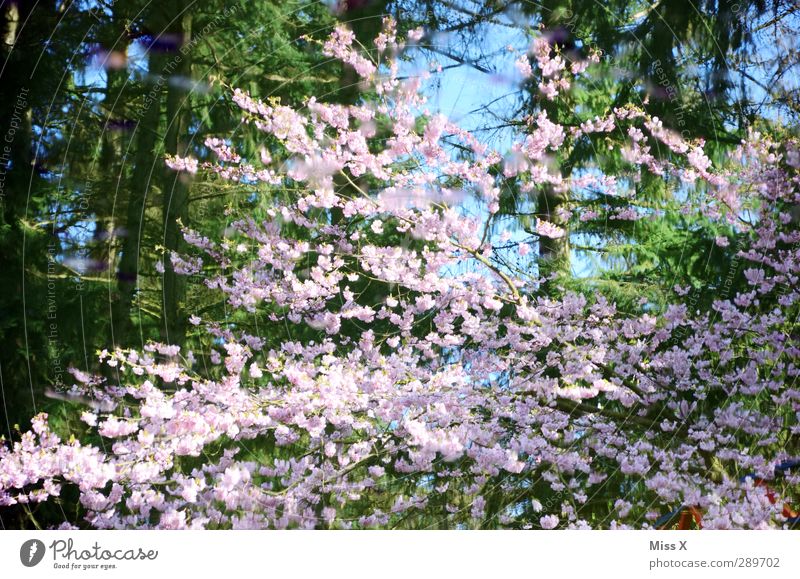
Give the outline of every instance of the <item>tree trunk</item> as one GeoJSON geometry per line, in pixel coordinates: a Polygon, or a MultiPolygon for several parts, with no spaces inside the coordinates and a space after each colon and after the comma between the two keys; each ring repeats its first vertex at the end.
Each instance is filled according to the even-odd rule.
{"type": "MultiPolygon", "coordinates": [[[[164,83],[159,75],[164,66],[164,56],[151,50],[148,60],[148,68],[154,78],[153,83],[145,86],[146,96],[136,113],[137,123],[134,130],[135,148],[127,208],[124,221],[125,225],[117,278],[119,297],[115,305],[112,320],[112,337],[115,346],[124,347],[134,345],[132,334],[134,306],[139,288],[139,259],[144,233],[145,212],[148,194],[150,190],[155,169],[153,165],[156,148],[159,138],[159,127],[160,113],[164,83]]],[[[138,324],[140,329],[140,341],[143,341],[140,311],[138,324]]]]}
{"type": "MultiPolygon", "coordinates": [[[[163,186],[164,246],[168,255],[170,251],[181,252],[185,246],[179,224],[188,225],[189,186],[185,175],[163,168],[163,186]]],[[[167,343],[181,345],[185,342],[187,313],[185,307],[187,281],[186,276],[176,273],[168,257],[164,264],[165,268],[163,285],[162,340],[167,343]]],[[[166,154],[184,156],[188,153],[188,142],[191,118],[189,103],[189,93],[182,87],[184,83],[170,85],[168,89],[167,104],[167,126],[165,149],[166,154]]],[[[181,80],[185,81],[191,78],[191,65],[190,52],[173,57],[180,58],[174,71],[181,80]]],[[[184,46],[191,40],[191,15],[187,10],[177,22],[177,33],[183,40],[184,46]]]]}
{"type": "Polygon", "coordinates": [[[117,219],[114,211],[117,197],[108,195],[108,191],[118,191],[118,186],[123,168],[121,161],[125,147],[125,134],[124,125],[113,124],[127,119],[125,91],[128,81],[127,53],[128,47],[128,40],[123,27],[124,19],[120,12],[120,6],[118,2],[112,8],[113,13],[110,39],[102,38],[101,43],[107,51],[115,53],[126,60],[120,60],[118,56],[113,64],[106,67],[106,91],[103,103],[104,121],[99,159],[94,159],[91,168],[91,182],[100,184],[100,188],[94,186],[89,193],[95,218],[95,226],[89,257],[91,267],[96,271],[111,271],[116,261],[115,234],[117,219]]]}
{"type": "Polygon", "coordinates": [[[558,210],[561,205],[568,201],[567,193],[556,193],[552,186],[548,184],[538,193],[535,214],[537,220],[542,219],[562,228],[566,233],[560,238],[539,237],[539,265],[550,271],[556,269],[569,268],[569,245],[568,224],[560,215],[558,210]]]}

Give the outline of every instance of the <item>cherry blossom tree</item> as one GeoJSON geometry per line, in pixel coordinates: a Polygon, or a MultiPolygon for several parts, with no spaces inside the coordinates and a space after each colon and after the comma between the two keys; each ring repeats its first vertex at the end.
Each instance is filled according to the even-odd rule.
{"type": "MultiPolygon", "coordinates": [[[[445,117],[427,110],[421,77],[400,79],[398,58],[404,49],[388,19],[371,52],[360,50],[347,29],[339,26],[324,46],[325,53],[353,68],[368,90],[358,106],[332,105],[313,98],[299,106],[257,100],[237,89],[232,98],[267,143],[259,160],[247,160],[222,138],[205,142],[217,159],[171,158],[175,170],[273,188],[302,187],[303,195],[274,205],[266,219],[239,218],[221,240],[185,228],[192,253],[166,256],[177,272],[204,276],[207,288],[224,296],[231,311],[259,317],[265,330],[250,333],[234,320],[190,319],[208,337],[210,368],[176,346],[154,343],[142,350],[103,351],[98,359],[118,376],[114,381],[73,371],[86,429],[65,440],[51,431],[46,414],[34,417],[31,431],[0,450],[0,505],[32,509],[36,503],[61,500],[66,486],[78,489],[81,517],[63,524],[102,528],[652,528],[661,515],[685,504],[703,512],[703,528],[768,528],[789,526],[800,477],[790,469],[798,455],[800,400],[796,319],[800,266],[797,145],[753,133],[722,166],[712,166],[700,142],[686,142],[640,108],[626,105],[570,131],[539,113],[510,152],[493,151],[445,117]],[[700,312],[682,302],[687,288],[675,287],[673,304],[660,310],[642,302],[639,312],[621,312],[600,293],[543,297],[528,243],[491,233],[501,188],[511,179],[522,189],[544,183],[562,191],[601,186],[625,198],[623,183],[647,172],[673,180],[690,193],[683,211],[727,223],[736,234],[717,243],[737,243],[749,289],[700,312]],[[608,134],[630,165],[622,175],[576,172],[568,180],[552,167],[550,154],[600,130],[608,134]],[[652,153],[667,146],[676,162],[652,153]]],[[[517,67],[524,76],[541,69],[545,98],[553,98],[600,57],[573,63],[538,41],[517,67]]],[[[535,233],[552,239],[567,232],[542,220],[535,233]]],[[[631,203],[629,219],[646,219],[649,215],[631,203]]]]}

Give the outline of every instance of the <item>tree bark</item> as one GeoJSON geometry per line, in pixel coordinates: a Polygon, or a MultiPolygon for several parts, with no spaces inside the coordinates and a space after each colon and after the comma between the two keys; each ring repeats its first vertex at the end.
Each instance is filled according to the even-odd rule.
{"type": "MultiPolygon", "coordinates": [[[[173,251],[180,253],[185,247],[179,224],[188,225],[189,187],[185,174],[173,172],[165,168],[163,173],[163,184],[164,246],[168,254],[173,251]]],[[[186,333],[186,315],[185,306],[187,283],[186,276],[176,272],[168,258],[164,262],[163,302],[161,332],[163,342],[180,345],[184,344],[186,333]]],[[[183,87],[184,83],[170,85],[168,89],[167,102],[167,125],[165,152],[170,155],[185,156],[188,152],[188,141],[191,118],[189,103],[189,93],[183,87]]],[[[181,80],[191,79],[191,62],[190,51],[174,56],[180,59],[175,68],[175,72],[181,80]]],[[[187,10],[177,22],[176,32],[183,40],[184,45],[190,41],[192,20],[191,15],[187,10]]]]}
{"type": "MultiPolygon", "coordinates": [[[[112,337],[114,345],[118,347],[125,347],[134,345],[132,333],[136,299],[139,289],[139,259],[144,233],[145,215],[147,204],[147,197],[153,185],[153,176],[157,176],[154,158],[159,140],[159,125],[165,80],[162,74],[165,63],[165,56],[151,49],[148,58],[148,69],[151,73],[152,83],[145,85],[145,96],[135,114],[136,126],[132,137],[135,141],[128,202],[124,220],[125,224],[117,274],[117,285],[119,296],[113,309],[112,324],[112,337]]],[[[144,340],[140,310],[139,315],[140,342],[144,340]]]]}

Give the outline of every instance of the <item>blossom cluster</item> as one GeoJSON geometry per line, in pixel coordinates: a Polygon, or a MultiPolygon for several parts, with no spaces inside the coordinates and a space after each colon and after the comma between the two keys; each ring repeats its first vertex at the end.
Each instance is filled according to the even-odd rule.
{"type": "MultiPolygon", "coordinates": [[[[800,202],[798,171],[783,160],[785,146],[757,134],[737,148],[729,166],[713,167],[699,143],[683,141],[640,108],[624,107],[569,129],[541,114],[530,119],[529,130],[507,156],[491,150],[443,116],[429,113],[416,81],[400,79],[390,55],[399,51],[391,21],[376,47],[391,59],[380,65],[355,48],[353,34],[339,27],[324,47],[375,87],[377,96],[352,107],[310,100],[302,109],[234,93],[245,119],[281,145],[262,154],[262,167],[249,167],[225,140],[207,140],[219,163],[172,159],[177,170],[209,172],[236,181],[252,176],[274,188],[300,185],[306,193],[292,202],[276,202],[267,220],[241,219],[223,241],[186,230],[186,239],[199,255],[172,258],[188,274],[214,263],[205,284],[225,297],[229,307],[261,316],[273,333],[254,335],[232,324],[191,316],[210,338],[209,368],[170,344],[153,344],[144,350],[103,351],[100,362],[115,369],[115,381],[76,373],[76,392],[91,402],[81,420],[102,445],[60,440],[40,414],[20,440],[0,449],[0,505],[28,505],[60,496],[65,484],[79,488],[82,523],[97,528],[393,528],[401,526],[540,528],[646,528],[677,505],[702,508],[706,528],[766,528],[787,526],[783,504],[797,498],[797,474],[776,474],[776,465],[795,455],[800,427],[796,333],[800,238],[791,210],[800,202]],[[548,184],[565,190],[614,185],[614,176],[554,174],[547,154],[595,132],[615,134],[631,170],[674,176],[705,194],[692,211],[739,227],[739,252],[749,290],[715,302],[711,312],[690,311],[679,298],[662,312],[622,312],[601,294],[548,296],[537,292],[537,281],[507,267],[506,248],[492,245],[490,232],[504,179],[517,179],[527,188],[548,184]],[[738,212],[757,206],[759,220],[745,225],[738,212]],[[477,200],[469,213],[457,204],[466,194],[477,200]],[[668,158],[652,153],[663,145],[675,154],[668,158]]],[[[569,67],[540,40],[533,47],[548,98],[570,88],[570,76],[587,70],[582,64],[569,67]]],[[[541,220],[535,229],[540,237],[561,238],[566,229],[541,220]]]]}

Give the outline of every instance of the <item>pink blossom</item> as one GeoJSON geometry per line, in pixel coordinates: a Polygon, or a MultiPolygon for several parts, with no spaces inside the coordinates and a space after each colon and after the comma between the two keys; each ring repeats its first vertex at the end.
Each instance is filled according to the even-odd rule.
{"type": "Polygon", "coordinates": [[[537,233],[542,236],[556,239],[565,236],[565,230],[545,220],[539,219],[537,222],[537,233]]]}
{"type": "Polygon", "coordinates": [[[559,517],[552,515],[544,515],[539,520],[541,528],[547,530],[555,529],[559,523],[559,517]]]}
{"type": "Polygon", "coordinates": [[[529,78],[533,74],[531,65],[527,55],[522,55],[516,60],[515,65],[517,69],[523,78],[524,79],[529,78]]]}

